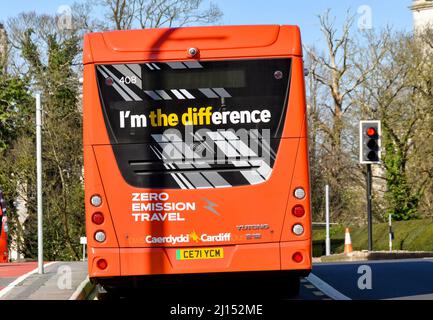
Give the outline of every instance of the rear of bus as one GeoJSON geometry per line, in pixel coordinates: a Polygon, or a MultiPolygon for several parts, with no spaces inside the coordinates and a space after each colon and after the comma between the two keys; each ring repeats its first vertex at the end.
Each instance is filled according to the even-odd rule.
{"type": "Polygon", "coordinates": [[[308,274],[311,269],[311,223],[307,142],[307,128],[302,53],[299,27],[267,25],[262,26],[199,27],[121,31],[87,34],[84,43],[84,104],[83,108],[86,218],[89,278],[108,286],[125,280],[185,274],[276,273],[297,277],[308,274]]]}

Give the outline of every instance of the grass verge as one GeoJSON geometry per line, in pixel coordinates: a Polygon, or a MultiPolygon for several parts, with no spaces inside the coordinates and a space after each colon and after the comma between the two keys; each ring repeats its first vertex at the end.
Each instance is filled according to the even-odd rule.
{"type": "MultiPolygon", "coordinates": [[[[424,220],[398,221],[392,224],[394,233],[393,250],[423,251],[433,251],[433,219],[422,219],[424,220]]],[[[373,224],[373,250],[389,250],[389,231],[387,223],[373,224]]],[[[354,250],[364,250],[368,249],[368,233],[367,226],[359,227],[350,227],[352,245],[354,250]]],[[[345,226],[340,225],[330,228],[331,246],[331,253],[342,253],[344,250],[344,240],[345,226]]],[[[324,254],[324,246],[326,233],[324,229],[313,230],[313,256],[320,256],[324,254]]]]}

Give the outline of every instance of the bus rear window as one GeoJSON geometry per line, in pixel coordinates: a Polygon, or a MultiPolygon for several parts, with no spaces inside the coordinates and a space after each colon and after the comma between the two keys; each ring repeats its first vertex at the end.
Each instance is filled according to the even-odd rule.
{"type": "Polygon", "coordinates": [[[130,64],[97,65],[98,82],[107,128],[112,144],[154,142],[152,135],[162,134],[168,129],[176,129],[184,136],[185,126],[192,126],[192,132],[205,128],[211,130],[268,129],[272,138],[280,137],[283,129],[290,74],[290,59],[262,59],[256,60],[161,62],[130,64]]]}
{"type": "Polygon", "coordinates": [[[160,62],[131,64],[97,65],[97,74],[105,121],[114,153],[120,170],[126,181],[135,187],[152,188],[214,188],[256,184],[266,181],[271,175],[284,125],[289,87],[291,59],[263,59],[255,60],[160,62]]]}

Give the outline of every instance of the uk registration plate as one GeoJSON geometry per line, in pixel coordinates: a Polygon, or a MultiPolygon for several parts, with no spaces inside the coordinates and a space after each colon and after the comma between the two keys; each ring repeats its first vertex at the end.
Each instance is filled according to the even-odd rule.
{"type": "Polygon", "coordinates": [[[176,252],[176,259],[179,260],[189,260],[210,259],[220,259],[224,258],[224,252],[223,248],[201,248],[199,249],[177,249],[176,252]]]}

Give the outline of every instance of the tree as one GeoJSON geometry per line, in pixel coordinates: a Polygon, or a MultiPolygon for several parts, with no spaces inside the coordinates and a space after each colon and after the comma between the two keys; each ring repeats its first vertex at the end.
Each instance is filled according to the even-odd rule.
{"type": "Polygon", "coordinates": [[[130,29],[134,27],[145,28],[178,27],[193,24],[208,24],[217,22],[222,17],[222,13],[215,4],[210,3],[208,8],[202,10],[203,4],[203,0],[99,0],[98,4],[106,9],[106,17],[112,24],[112,28],[119,30],[130,29]]]}
{"type": "MultiPolygon", "coordinates": [[[[28,92],[29,87],[28,78],[21,75],[15,75],[10,73],[8,68],[10,59],[9,43],[7,34],[2,25],[0,25],[0,160],[0,185],[4,192],[7,209],[8,220],[10,226],[8,234],[11,238],[21,240],[22,236],[20,232],[22,229],[17,217],[14,204],[14,200],[18,198],[16,173],[21,172],[16,168],[17,162],[12,160],[13,147],[19,143],[22,135],[32,134],[27,130],[32,118],[32,104],[33,100],[28,92]]],[[[17,244],[21,248],[20,243],[17,244]]]]}
{"type": "Polygon", "coordinates": [[[7,74],[0,75],[0,152],[5,152],[22,132],[26,125],[25,121],[29,119],[29,112],[30,98],[28,92],[27,93],[28,88],[26,83],[26,79],[22,79],[18,77],[7,74]]]}
{"type": "Polygon", "coordinates": [[[325,99],[321,95],[323,92],[320,87],[320,83],[315,79],[315,75],[323,72],[318,70],[323,66],[313,57],[317,56],[317,52],[315,48],[308,48],[306,60],[306,67],[308,71],[308,75],[306,79],[307,95],[308,126],[309,146],[309,155],[311,184],[312,204],[313,219],[316,219],[320,221],[325,219],[324,203],[324,190],[326,183],[325,175],[323,174],[325,170],[322,159],[323,151],[321,147],[325,138],[321,128],[323,125],[321,122],[324,116],[324,111],[319,103],[325,99]]]}
{"type": "Polygon", "coordinates": [[[432,166],[428,160],[432,159],[433,149],[428,139],[431,133],[432,123],[431,116],[432,112],[431,87],[433,80],[431,72],[433,66],[431,56],[425,49],[425,42],[419,38],[404,34],[394,34],[394,41],[390,42],[385,57],[378,66],[376,71],[364,85],[372,99],[370,103],[374,106],[375,114],[382,119],[384,152],[383,159],[387,189],[385,196],[387,209],[386,215],[391,214],[395,220],[407,220],[420,217],[419,207],[433,176],[432,166]]]}
{"type": "MultiPolygon", "coordinates": [[[[311,76],[309,98],[315,100],[313,104],[316,111],[310,114],[310,124],[314,129],[314,144],[320,143],[320,155],[316,152],[314,160],[321,163],[318,171],[321,185],[325,181],[330,185],[331,193],[331,206],[336,219],[353,209],[354,203],[358,199],[359,187],[363,182],[361,171],[354,160],[356,156],[356,127],[360,109],[357,106],[355,96],[357,91],[375,68],[380,58],[369,60],[365,59],[364,52],[369,49],[357,43],[351,35],[354,18],[348,13],[340,33],[335,26],[335,21],[330,18],[330,10],[318,17],[327,48],[326,53],[320,54],[313,48],[307,48],[308,58],[311,76]],[[318,109],[323,109],[319,116],[318,109]]],[[[383,43],[388,40],[386,38],[375,45],[383,49],[383,43]]],[[[313,168],[318,164],[312,164],[313,168]]],[[[318,193],[322,196],[323,192],[318,193]]]]}
{"type": "Polygon", "coordinates": [[[9,51],[8,44],[7,35],[3,24],[0,23],[0,75],[5,75],[7,71],[8,57],[8,49],[9,51]]]}
{"type": "MultiPolygon", "coordinates": [[[[45,260],[79,259],[80,255],[79,237],[84,234],[84,211],[81,138],[81,114],[79,110],[79,71],[77,59],[80,55],[80,46],[82,29],[58,29],[56,17],[29,13],[11,20],[9,25],[15,49],[20,53],[24,72],[31,84],[32,90],[41,92],[43,105],[43,146],[44,244],[45,260]]],[[[22,134],[14,145],[9,155],[9,159],[17,166],[8,168],[14,173],[15,189],[19,185],[24,185],[26,190],[23,196],[29,215],[24,227],[21,231],[24,239],[23,253],[28,257],[36,257],[36,224],[34,150],[33,119],[27,123],[28,127],[27,134],[22,134]]]]}

